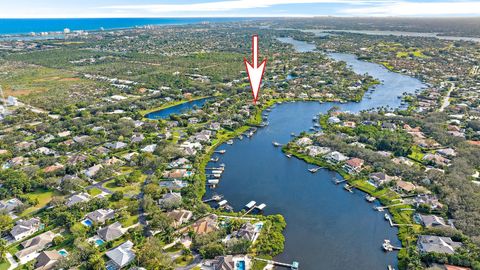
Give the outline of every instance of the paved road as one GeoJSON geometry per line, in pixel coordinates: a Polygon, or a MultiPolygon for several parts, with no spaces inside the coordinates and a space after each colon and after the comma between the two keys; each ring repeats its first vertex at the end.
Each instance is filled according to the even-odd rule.
{"type": "Polygon", "coordinates": [[[8,269],[8,270],[12,270],[18,267],[18,264],[13,257],[8,251],[6,254],[7,261],[8,260],[10,264],[10,265],[8,269]]]}
{"type": "Polygon", "coordinates": [[[445,97],[439,110],[441,112],[443,112],[445,108],[449,106],[450,105],[450,101],[449,101],[451,93],[455,88],[455,87],[454,83],[451,83],[451,86],[445,97]]]}

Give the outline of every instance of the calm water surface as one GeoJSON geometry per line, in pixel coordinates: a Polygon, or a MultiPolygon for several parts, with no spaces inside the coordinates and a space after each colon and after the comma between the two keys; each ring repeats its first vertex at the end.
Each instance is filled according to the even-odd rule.
{"type": "Polygon", "coordinates": [[[203,106],[207,101],[211,99],[212,98],[202,98],[204,99],[200,99],[194,100],[177,105],[164,109],[146,114],[145,117],[151,119],[164,119],[168,118],[171,114],[181,114],[186,112],[196,107],[199,108],[203,106]]]}
{"type": "MultiPolygon", "coordinates": [[[[388,264],[397,265],[397,253],[384,253],[381,248],[384,239],[390,239],[396,245],[400,244],[396,235],[397,229],[391,228],[384,219],[383,214],[372,209],[372,204],[367,203],[362,192],[357,191],[353,194],[346,192],[341,186],[333,183],[334,179],[341,177],[336,173],[325,169],[312,174],[306,170],[311,166],[300,160],[294,158],[288,159],[279,148],[272,147],[272,141],[287,143],[291,138],[291,132],[298,134],[302,131],[307,131],[312,125],[312,118],[319,113],[324,113],[335,104],[347,111],[356,112],[381,106],[398,107],[401,101],[396,97],[404,92],[412,93],[424,86],[420,81],[400,74],[390,72],[380,65],[357,60],[353,55],[336,53],[329,55],[335,59],[347,62],[357,73],[367,73],[383,81],[369,99],[356,103],[339,104],[335,103],[302,102],[278,104],[268,115],[269,126],[260,129],[251,139],[235,140],[234,145],[222,145],[218,149],[227,149],[226,155],[219,155],[221,163],[226,163],[226,169],[217,188],[207,191],[206,196],[216,193],[222,194],[237,211],[251,200],[267,204],[266,214],[282,214],[287,221],[285,249],[276,259],[283,262],[299,261],[301,269],[319,270],[324,269],[348,269],[367,270],[386,269],[388,264]]],[[[296,42],[291,42],[298,51],[308,51],[313,49],[310,44],[296,42]]],[[[211,162],[208,167],[219,166],[211,162]]]]}

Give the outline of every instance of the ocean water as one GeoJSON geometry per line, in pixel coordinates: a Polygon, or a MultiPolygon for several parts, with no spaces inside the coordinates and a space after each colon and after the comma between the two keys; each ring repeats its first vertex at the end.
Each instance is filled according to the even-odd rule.
{"type": "Polygon", "coordinates": [[[0,19],[0,35],[11,34],[26,34],[32,32],[44,32],[63,31],[63,29],[68,28],[72,30],[100,30],[102,27],[106,30],[124,28],[130,28],[138,26],[153,25],[191,24],[205,22],[226,22],[243,20],[247,20],[247,18],[83,18],[79,19],[0,19]]]}

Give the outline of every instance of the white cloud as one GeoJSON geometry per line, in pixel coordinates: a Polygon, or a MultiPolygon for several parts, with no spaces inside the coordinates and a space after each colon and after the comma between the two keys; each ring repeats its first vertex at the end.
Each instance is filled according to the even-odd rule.
{"type": "Polygon", "coordinates": [[[369,7],[349,8],[341,10],[340,13],[352,16],[450,16],[473,15],[480,15],[480,1],[440,2],[403,2],[385,3],[369,7]]]}
{"type": "Polygon", "coordinates": [[[192,4],[157,4],[121,5],[105,6],[104,9],[121,10],[141,10],[149,12],[161,13],[163,14],[171,12],[216,12],[246,9],[261,8],[265,8],[277,5],[290,4],[320,4],[325,3],[348,4],[353,4],[355,5],[371,3],[382,3],[391,2],[391,0],[233,0],[231,1],[226,1],[208,2],[192,4]]]}

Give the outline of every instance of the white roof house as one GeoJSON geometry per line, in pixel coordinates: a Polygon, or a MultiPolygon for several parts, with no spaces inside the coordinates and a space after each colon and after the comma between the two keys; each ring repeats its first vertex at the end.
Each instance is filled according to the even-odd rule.
{"type": "Polygon", "coordinates": [[[133,261],[135,257],[135,254],[132,249],[133,248],[133,244],[131,241],[127,241],[115,248],[106,252],[106,256],[111,259],[112,262],[120,268],[121,268],[127,265],[133,261]]]}
{"type": "Polygon", "coordinates": [[[68,198],[66,204],[69,207],[74,205],[78,203],[84,202],[88,202],[91,198],[91,196],[87,193],[81,192],[83,193],[76,194],[68,198]]]}

